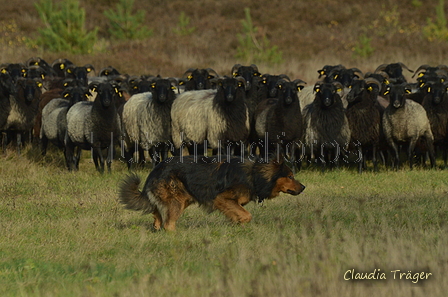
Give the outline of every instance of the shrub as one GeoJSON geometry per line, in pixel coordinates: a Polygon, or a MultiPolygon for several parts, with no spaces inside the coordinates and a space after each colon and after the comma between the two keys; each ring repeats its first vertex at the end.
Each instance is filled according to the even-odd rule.
{"type": "Polygon", "coordinates": [[[270,42],[264,33],[259,32],[259,27],[254,27],[250,13],[250,9],[245,7],[245,20],[242,20],[243,29],[243,33],[237,35],[239,43],[237,50],[236,58],[244,59],[246,63],[255,63],[266,62],[272,64],[278,64],[283,61],[282,56],[282,52],[278,50],[277,46],[270,47],[270,42]],[[258,40],[257,37],[261,37],[261,41],[258,40]]]}
{"type": "Polygon", "coordinates": [[[436,18],[435,23],[430,17],[427,21],[427,25],[423,29],[423,34],[429,41],[440,40],[444,41],[448,41],[448,33],[447,22],[444,9],[444,0],[440,0],[436,8],[436,18]]]}
{"type": "Polygon", "coordinates": [[[145,17],[145,12],[141,10],[134,14],[132,12],[134,4],[134,0],[120,0],[116,6],[116,10],[111,9],[104,12],[104,15],[108,18],[110,27],[109,28],[109,32],[114,38],[119,39],[126,40],[130,39],[135,40],[144,39],[152,35],[152,30],[143,25],[145,17]]]}
{"type": "Polygon", "coordinates": [[[179,20],[177,27],[173,31],[177,34],[181,36],[186,36],[192,34],[196,29],[196,27],[190,27],[190,19],[183,11],[180,13],[179,20]]]}
{"type": "Polygon", "coordinates": [[[79,7],[79,0],[70,0],[58,2],[54,5],[52,0],[41,0],[40,2],[36,2],[35,5],[41,19],[46,28],[39,29],[40,36],[36,41],[37,45],[42,46],[47,49],[54,52],[68,52],[76,54],[84,54],[92,52],[94,45],[97,40],[97,35],[98,27],[91,31],[85,30],[85,10],[79,7]]]}

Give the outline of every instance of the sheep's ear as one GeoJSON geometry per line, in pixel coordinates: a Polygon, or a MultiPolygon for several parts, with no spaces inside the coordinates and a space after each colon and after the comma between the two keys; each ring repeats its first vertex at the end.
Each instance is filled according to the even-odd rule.
{"type": "Polygon", "coordinates": [[[7,74],[8,72],[6,68],[1,68],[0,72],[3,74],[7,74]]]}
{"type": "Polygon", "coordinates": [[[405,92],[408,94],[411,94],[412,93],[411,89],[407,88],[405,88],[405,92]]]}
{"type": "Polygon", "coordinates": [[[97,83],[91,83],[89,86],[89,90],[90,90],[94,92],[96,92],[96,91],[98,87],[97,83]]]}
{"type": "Polygon", "coordinates": [[[89,73],[95,70],[93,66],[91,64],[87,64],[84,66],[86,69],[87,73],[89,73]]]}
{"type": "Polygon", "coordinates": [[[383,96],[388,95],[390,92],[390,88],[389,85],[383,93],[383,96]]]}
{"type": "Polygon", "coordinates": [[[63,98],[66,98],[70,96],[70,92],[67,90],[65,90],[62,94],[63,98]]]}

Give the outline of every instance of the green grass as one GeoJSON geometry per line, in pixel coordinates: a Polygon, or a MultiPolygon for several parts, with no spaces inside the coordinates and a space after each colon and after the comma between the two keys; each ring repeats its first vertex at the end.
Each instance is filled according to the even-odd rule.
{"type": "MultiPolygon", "coordinates": [[[[187,209],[178,222],[176,233],[152,232],[152,217],[124,209],[117,201],[117,185],[127,172],[125,165],[114,161],[112,174],[98,175],[86,153],[78,173],[66,172],[57,152],[41,161],[31,157],[32,153],[16,156],[14,151],[0,157],[0,285],[0,296],[367,296],[444,296],[448,288],[445,280],[448,269],[448,225],[448,170],[414,170],[367,172],[360,175],[350,168],[321,173],[317,170],[305,170],[296,175],[308,188],[299,196],[283,195],[260,206],[252,203],[245,207],[253,214],[253,221],[243,226],[230,224],[219,212],[207,214],[195,205],[187,209]],[[349,268],[363,273],[379,269],[387,273],[387,281],[344,281],[343,276],[349,268]],[[397,269],[415,272],[428,271],[433,274],[428,281],[420,280],[416,286],[409,280],[393,280],[390,271],[397,269]]],[[[144,180],[147,172],[139,171],[144,180]]]]}

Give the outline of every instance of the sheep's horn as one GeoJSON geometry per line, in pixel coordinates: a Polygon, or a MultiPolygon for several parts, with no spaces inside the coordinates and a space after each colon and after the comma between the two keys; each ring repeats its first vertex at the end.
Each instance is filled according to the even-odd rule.
{"type": "Polygon", "coordinates": [[[398,63],[401,67],[406,69],[411,72],[415,72],[413,70],[409,69],[406,65],[401,62],[398,62],[398,63]]]}
{"type": "Polygon", "coordinates": [[[292,82],[296,85],[304,83],[302,84],[308,84],[306,82],[300,79],[297,79],[292,82]]]}
{"type": "Polygon", "coordinates": [[[211,68],[206,68],[206,70],[207,70],[209,74],[214,74],[216,77],[219,76],[217,72],[213,69],[211,68]]]}
{"type": "Polygon", "coordinates": [[[369,77],[365,79],[365,83],[368,84],[369,84],[373,83],[377,85],[380,90],[382,88],[382,84],[376,79],[372,77],[369,77]]]}
{"type": "Polygon", "coordinates": [[[427,69],[431,67],[431,66],[427,64],[422,64],[424,65],[419,66],[412,76],[413,79],[414,77],[414,76],[418,74],[420,70],[424,70],[427,71],[427,69]]]}
{"type": "Polygon", "coordinates": [[[236,80],[243,83],[245,88],[246,86],[246,80],[241,76],[237,76],[239,77],[235,77],[236,80]]]}
{"type": "Polygon", "coordinates": [[[232,77],[235,72],[235,70],[239,69],[242,65],[240,64],[235,64],[232,68],[231,73],[232,77]]]}
{"type": "Polygon", "coordinates": [[[170,84],[174,84],[174,86],[177,86],[179,83],[178,79],[174,77],[168,77],[170,78],[166,78],[172,83],[170,84]]]}
{"type": "Polygon", "coordinates": [[[280,73],[279,78],[284,79],[288,81],[290,81],[290,78],[285,74],[281,74],[280,73]]]}
{"type": "Polygon", "coordinates": [[[356,68],[351,68],[351,69],[355,74],[357,73],[359,74],[359,78],[363,79],[364,78],[364,74],[363,73],[360,69],[356,68]]]}
{"type": "Polygon", "coordinates": [[[254,64],[249,65],[254,69],[255,72],[259,72],[258,67],[254,64]]]}
{"type": "Polygon", "coordinates": [[[378,73],[380,71],[386,70],[384,69],[389,65],[387,64],[382,64],[378,66],[374,72],[374,73],[378,73]]]}
{"type": "Polygon", "coordinates": [[[189,69],[185,71],[182,77],[184,78],[188,76],[187,75],[192,73],[192,72],[196,70],[197,69],[191,68],[189,68],[189,69]]]}

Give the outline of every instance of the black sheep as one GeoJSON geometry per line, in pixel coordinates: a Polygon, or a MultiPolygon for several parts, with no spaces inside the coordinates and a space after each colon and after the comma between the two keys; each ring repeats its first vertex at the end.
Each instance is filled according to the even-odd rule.
{"type": "Polygon", "coordinates": [[[185,91],[195,90],[212,89],[212,80],[220,76],[214,70],[210,68],[204,69],[197,69],[189,68],[183,75],[183,76],[179,81],[179,85],[184,87],[185,91]]]}
{"type": "Polygon", "coordinates": [[[298,79],[291,82],[284,79],[279,79],[276,84],[277,91],[276,100],[268,99],[266,104],[260,103],[255,115],[255,127],[258,138],[258,143],[263,144],[258,146],[261,155],[265,154],[265,157],[280,145],[289,156],[291,162],[295,162],[295,151],[301,140],[303,135],[303,127],[300,103],[298,97],[298,93],[303,87],[304,81],[298,79]]]}
{"type": "Polygon", "coordinates": [[[372,77],[364,80],[354,80],[351,85],[350,90],[346,98],[348,103],[346,111],[346,116],[348,120],[351,133],[350,150],[357,149],[358,162],[358,170],[360,174],[365,166],[366,152],[370,151],[372,155],[372,161],[374,166],[374,170],[377,171],[377,152],[380,140],[380,134],[382,130],[381,123],[382,109],[377,100],[378,95],[382,84],[372,77]]]}
{"type": "Polygon", "coordinates": [[[337,166],[341,156],[341,152],[347,150],[350,139],[350,129],[341,98],[341,93],[343,93],[343,88],[342,84],[338,82],[329,83],[317,82],[314,87],[315,97],[314,101],[303,109],[303,115],[305,132],[304,143],[308,148],[311,157],[311,161],[321,161],[323,171],[326,164],[329,162],[337,166]],[[316,154],[320,154],[318,159],[314,159],[316,154]]]}
{"type": "Polygon", "coordinates": [[[98,93],[94,101],[84,101],[74,104],[69,110],[67,114],[67,132],[65,138],[65,155],[69,170],[77,170],[79,165],[80,151],[75,155],[75,148],[80,148],[86,150],[92,150],[94,163],[96,168],[100,173],[104,172],[104,161],[102,150],[108,148],[107,161],[108,172],[111,172],[111,164],[113,156],[113,145],[118,144],[121,136],[121,124],[118,115],[115,101],[122,95],[116,86],[108,82],[91,83],[88,88],[98,93]]]}
{"type": "Polygon", "coordinates": [[[448,83],[436,82],[432,83],[428,83],[426,87],[425,86],[426,94],[422,104],[427,113],[434,139],[434,146],[438,147],[442,150],[445,168],[447,167],[448,133],[448,95],[447,91],[448,87],[448,83]]]}

